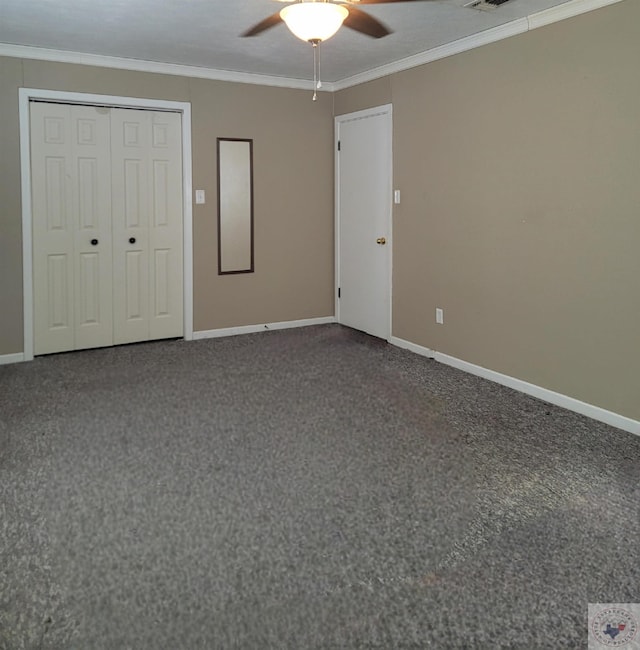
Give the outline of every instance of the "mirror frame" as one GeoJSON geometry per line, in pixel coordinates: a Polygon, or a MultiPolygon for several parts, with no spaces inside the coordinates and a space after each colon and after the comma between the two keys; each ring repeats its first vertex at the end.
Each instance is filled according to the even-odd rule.
{"type": "Polygon", "coordinates": [[[218,137],[216,142],[217,164],[217,224],[218,246],[218,275],[226,275],[252,273],[255,271],[254,259],[254,201],[253,178],[253,139],[241,138],[234,138],[218,137]],[[222,214],[221,197],[224,190],[222,186],[221,173],[221,142],[244,142],[249,144],[249,167],[248,171],[249,179],[249,217],[250,225],[249,232],[250,264],[248,268],[243,268],[227,270],[223,270],[222,265],[222,214]]]}

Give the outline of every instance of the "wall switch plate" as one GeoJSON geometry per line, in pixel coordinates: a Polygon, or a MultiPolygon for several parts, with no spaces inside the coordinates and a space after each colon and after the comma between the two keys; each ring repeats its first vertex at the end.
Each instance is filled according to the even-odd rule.
{"type": "Polygon", "coordinates": [[[195,190],[195,200],[196,204],[205,204],[205,191],[203,190],[195,190]]]}
{"type": "Polygon", "coordinates": [[[398,189],[394,190],[394,203],[396,204],[400,204],[400,190],[396,190],[398,189]]]}
{"type": "Polygon", "coordinates": [[[444,310],[440,308],[436,308],[436,323],[439,324],[443,324],[444,320],[443,311],[444,310]]]}

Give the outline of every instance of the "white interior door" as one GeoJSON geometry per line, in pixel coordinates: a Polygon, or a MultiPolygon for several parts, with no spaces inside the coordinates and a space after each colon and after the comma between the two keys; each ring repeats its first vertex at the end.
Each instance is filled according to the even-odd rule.
{"type": "Polygon", "coordinates": [[[182,336],[184,325],[183,290],[182,127],[179,113],[35,102],[30,104],[33,262],[34,278],[34,352],[39,354],[182,336]]]}
{"type": "Polygon", "coordinates": [[[120,343],[183,336],[182,186],[181,117],[178,113],[112,109],[113,234],[114,238],[114,343],[120,343]]]}
{"type": "Polygon", "coordinates": [[[111,215],[109,114],[102,108],[43,103],[32,103],[30,109],[31,135],[34,290],[34,351],[39,354],[110,345],[112,340],[111,215]]]}
{"type": "Polygon", "coordinates": [[[392,125],[390,105],[336,118],[336,133],[339,144],[336,163],[337,221],[337,285],[338,289],[337,314],[340,323],[368,333],[386,340],[390,339],[391,272],[392,125]]]}

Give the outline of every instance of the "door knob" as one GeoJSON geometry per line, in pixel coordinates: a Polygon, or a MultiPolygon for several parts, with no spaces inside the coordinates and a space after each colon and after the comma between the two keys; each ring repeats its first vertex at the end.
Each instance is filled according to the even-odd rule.
{"type": "Polygon", "coordinates": [[[135,237],[130,237],[129,239],[129,243],[131,244],[135,244],[136,242],[136,241],[135,237]]]}
{"type": "Polygon", "coordinates": [[[381,237],[376,239],[376,243],[380,245],[385,245],[386,243],[386,239],[385,237],[381,237]]]}
{"type": "Polygon", "coordinates": [[[94,239],[96,238],[92,239],[90,243],[94,246],[98,245],[98,239],[94,239]]]}

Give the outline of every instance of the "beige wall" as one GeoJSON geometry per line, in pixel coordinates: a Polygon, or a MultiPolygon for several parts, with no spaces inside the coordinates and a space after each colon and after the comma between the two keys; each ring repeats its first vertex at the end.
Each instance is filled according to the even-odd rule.
{"type": "Polygon", "coordinates": [[[377,106],[389,104],[392,100],[391,77],[387,76],[370,82],[365,83],[334,93],[334,115],[341,115],[358,111],[377,106]]]}
{"type": "Polygon", "coordinates": [[[208,210],[196,212],[195,263],[195,292],[199,300],[195,321],[196,330],[264,322],[282,321],[333,315],[333,128],[330,95],[322,94],[313,103],[309,92],[192,79],[190,87],[194,124],[201,125],[196,135],[194,126],[194,187],[205,189],[210,202],[216,201],[216,137],[254,137],[255,274],[217,276],[217,251],[207,243],[217,241],[214,203],[210,203],[208,210]]]}
{"type": "Polygon", "coordinates": [[[18,104],[18,89],[22,82],[22,64],[20,60],[0,57],[0,309],[0,354],[21,352],[23,348],[22,293],[22,246],[21,223],[20,159],[18,104]]]}
{"type": "Polygon", "coordinates": [[[193,187],[206,190],[207,204],[194,206],[194,330],[199,330],[333,315],[333,205],[332,96],[323,93],[312,103],[310,91],[274,88],[93,67],[0,57],[0,235],[0,355],[23,351],[20,169],[18,123],[18,87],[24,87],[192,102],[193,187]],[[217,276],[216,181],[216,137],[254,138],[255,228],[255,274],[229,276],[217,276]]]}
{"type": "MultiPolygon", "coordinates": [[[[636,419],[640,419],[640,90],[638,79],[640,3],[630,0],[390,77],[394,127],[394,186],[402,190],[402,204],[394,210],[393,335],[636,419]],[[435,306],[444,308],[444,325],[435,325],[435,306]]],[[[338,93],[333,105],[365,108],[371,92],[364,89],[359,103],[356,89],[338,93]]]]}

